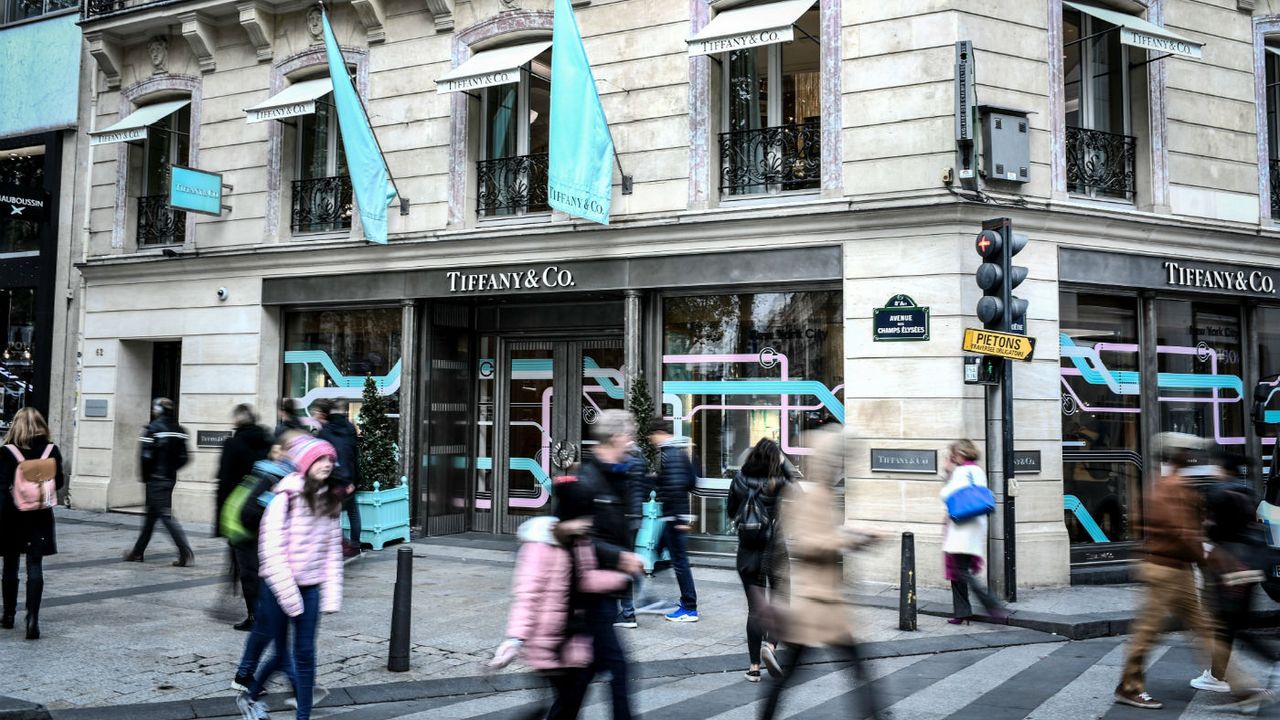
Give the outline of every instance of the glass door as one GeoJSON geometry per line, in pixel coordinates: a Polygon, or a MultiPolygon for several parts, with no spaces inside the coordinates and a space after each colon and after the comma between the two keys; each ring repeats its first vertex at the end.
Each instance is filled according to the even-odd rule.
{"type": "Polygon", "coordinates": [[[604,409],[622,409],[625,398],[621,339],[593,340],[508,340],[496,342],[499,357],[493,363],[500,371],[492,384],[493,392],[480,398],[493,404],[492,423],[479,429],[483,437],[477,448],[493,450],[489,457],[476,457],[479,476],[475,505],[478,513],[490,514],[494,521],[483,528],[511,534],[528,518],[548,513],[552,510],[551,493],[553,477],[568,472],[580,460],[583,447],[591,445],[590,428],[604,409]]]}

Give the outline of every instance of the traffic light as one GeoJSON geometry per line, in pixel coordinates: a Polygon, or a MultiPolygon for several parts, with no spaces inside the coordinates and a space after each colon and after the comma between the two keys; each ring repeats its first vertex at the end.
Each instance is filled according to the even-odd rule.
{"type": "Polygon", "coordinates": [[[1014,233],[1011,221],[1007,218],[999,218],[983,222],[983,229],[976,238],[975,247],[983,261],[976,273],[975,280],[984,293],[977,305],[977,314],[985,329],[999,331],[1025,333],[1025,318],[1028,302],[1013,295],[1012,291],[1027,277],[1026,267],[1012,265],[1012,259],[1027,243],[1027,236],[1014,233]]]}

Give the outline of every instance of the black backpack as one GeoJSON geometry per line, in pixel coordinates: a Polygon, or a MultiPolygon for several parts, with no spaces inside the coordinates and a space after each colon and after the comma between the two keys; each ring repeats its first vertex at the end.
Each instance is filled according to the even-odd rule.
{"type": "Polygon", "coordinates": [[[763,484],[749,487],[745,500],[734,519],[740,547],[759,549],[767,547],[772,538],[774,530],[774,523],[772,515],[765,506],[762,496],[763,484]]]}

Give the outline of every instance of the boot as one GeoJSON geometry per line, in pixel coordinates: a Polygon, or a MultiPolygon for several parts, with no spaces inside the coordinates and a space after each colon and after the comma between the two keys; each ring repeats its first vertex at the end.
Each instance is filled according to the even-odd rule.
{"type": "Polygon", "coordinates": [[[173,567],[187,567],[194,564],[194,556],[191,551],[181,552],[179,559],[173,563],[173,567]]]}
{"type": "Polygon", "coordinates": [[[252,630],[255,620],[254,615],[249,615],[240,623],[233,625],[233,629],[238,631],[247,632],[252,630]]]}
{"type": "Polygon", "coordinates": [[[0,629],[13,629],[15,626],[15,613],[5,610],[2,616],[0,616],[0,629]]]}
{"type": "Polygon", "coordinates": [[[18,587],[18,582],[16,577],[11,580],[5,577],[2,582],[2,591],[3,612],[0,616],[0,628],[7,629],[13,629],[15,621],[18,587]]]}
{"type": "Polygon", "coordinates": [[[28,612],[26,615],[26,640],[36,640],[40,638],[40,633],[38,621],[38,613],[28,612]]]}

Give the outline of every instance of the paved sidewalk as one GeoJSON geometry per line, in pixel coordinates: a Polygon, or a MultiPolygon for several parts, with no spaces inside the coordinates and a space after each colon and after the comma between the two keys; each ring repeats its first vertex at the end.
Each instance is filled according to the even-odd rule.
{"type": "MultiPolygon", "coordinates": [[[[46,597],[41,619],[43,638],[36,643],[23,640],[20,630],[0,632],[0,695],[43,704],[51,710],[225,698],[246,635],[228,627],[244,615],[241,601],[226,594],[225,544],[189,525],[197,560],[193,568],[170,567],[176,553],[166,534],[158,532],[143,564],[122,563],[120,557],[133,541],[140,518],[59,509],[59,555],[46,561],[46,597]]],[[[395,562],[395,549],[371,554],[347,566],[344,611],[321,621],[318,682],[328,688],[401,687],[418,682],[480,677],[486,660],[503,635],[514,553],[502,543],[443,539],[414,542],[414,596],[411,671],[392,674],[385,669],[395,562]]],[[[672,624],[653,616],[642,616],[640,630],[623,632],[633,658],[645,664],[712,658],[727,667],[745,666],[745,603],[735,571],[695,567],[702,620],[696,624],[672,624]]],[[[996,625],[951,626],[938,617],[921,615],[917,633],[897,631],[896,590],[865,586],[857,591],[881,606],[860,608],[855,619],[863,639],[891,649],[895,641],[911,640],[916,652],[928,652],[930,639],[958,638],[937,648],[952,649],[961,636],[1016,632],[996,625]]],[[[1118,610],[1123,597],[1110,588],[1072,588],[1059,591],[1024,591],[1027,607],[1096,607],[1101,594],[1112,593],[1118,610]]],[[[665,596],[676,596],[675,582],[667,572],[655,583],[665,596]]],[[[921,591],[927,602],[933,591],[921,591]]]]}

